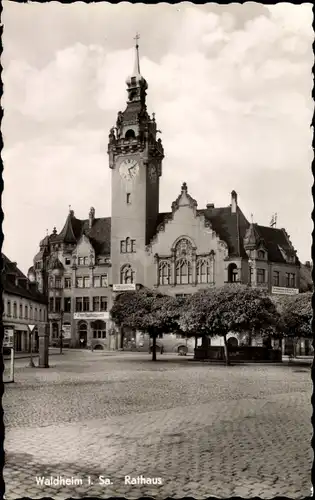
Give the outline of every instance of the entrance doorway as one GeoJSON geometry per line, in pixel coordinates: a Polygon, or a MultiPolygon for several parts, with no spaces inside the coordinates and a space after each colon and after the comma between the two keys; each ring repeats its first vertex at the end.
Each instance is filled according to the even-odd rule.
{"type": "Polygon", "coordinates": [[[22,332],[20,331],[15,331],[15,351],[19,352],[20,350],[21,352],[22,336],[22,332]]]}
{"type": "Polygon", "coordinates": [[[87,346],[87,323],[85,322],[80,322],[78,326],[78,330],[79,336],[78,334],[79,340],[79,347],[84,348],[88,347],[87,346]]]}

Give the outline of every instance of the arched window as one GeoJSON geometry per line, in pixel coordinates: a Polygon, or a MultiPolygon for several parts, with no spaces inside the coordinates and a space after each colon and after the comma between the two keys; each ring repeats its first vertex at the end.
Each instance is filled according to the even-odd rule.
{"type": "Polygon", "coordinates": [[[237,266],[235,263],[231,263],[228,267],[228,282],[230,283],[237,282],[238,280],[238,273],[237,266]]]}
{"type": "Polygon", "coordinates": [[[126,131],[125,138],[127,139],[131,139],[135,138],[135,134],[134,130],[130,129],[126,131]]]}
{"type": "Polygon", "coordinates": [[[214,281],[213,276],[213,261],[208,258],[199,258],[196,265],[197,281],[198,284],[208,283],[212,283],[214,281]]]}
{"type": "Polygon", "coordinates": [[[181,238],[177,243],[175,247],[176,271],[176,284],[188,284],[192,283],[192,252],[193,250],[191,242],[186,238],[181,238]]]}
{"type": "Polygon", "coordinates": [[[22,318],[23,318],[23,307],[21,303],[19,306],[19,317],[22,318]]]}
{"type": "Polygon", "coordinates": [[[39,312],[39,320],[42,321],[42,310],[40,307],[39,312]]]}
{"type": "Polygon", "coordinates": [[[91,325],[93,333],[93,338],[106,338],[106,324],[104,321],[98,320],[96,321],[91,323],[91,325]]]}
{"type": "Polygon", "coordinates": [[[130,284],[134,283],[134,276],[135,274],[130,264],[125,264],[121,269],[120,275],[121,283],[122,284],[130,284]]]}
{"type": "Polygon", "coordinates": [[[17,318],[17,306],[16,302],[14,302],[13,307],[13,317],[16,318],[17,318]]]}
{"type": "Polygon", "coordinates": [[[25,319],[28,319],[28,307],[29,306],[25,305],[25,319]]]}
{"type": "Polygon", "coordinates": [[[181,258],[183,259],[179,259],[176,263],[176,283],[179,284],[188,284],[192,283],[192,266],[191,262],[187,259],[181,258]]]}
{"type": "Polygon", "coordinates": [[[167,261],[160,261],[159,264],[159,284],[162,285],[167,285],[171,284],[171,267],[169,262],[167,261]]]}
{"type": "Polygon", "coordinates": [[[190,241],[186,238],[181,238],[177,243],[175,247],[175,250],[176,258],[183,258],[183,257],[187,258],[191,258],[192,256],[192,245],[190,241]]]}
{"type": "Polygon", "coordinates": [[[33,320],[33,308],[34,307],[30,306],[30,310],[29,319],[32,320],[33,320]]]}
{"type": "Polygon", "coordinates": [[[35,310],[34,319],[37,320],[38,319],[37,314],[37,308],[35,308],[35,310]]]}
{"type": "Polygon", "coordinates": [[[131,252],[131,240],[128,236],[126,239],[126,252],[129,253],[131,252]]]}

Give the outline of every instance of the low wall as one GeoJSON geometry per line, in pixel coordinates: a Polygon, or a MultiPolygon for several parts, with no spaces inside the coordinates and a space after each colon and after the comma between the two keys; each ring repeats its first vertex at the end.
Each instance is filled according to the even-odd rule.
{"type": "MultiPolygon", "coordinates": [[[[280,349],[269,349],[265,347],[255,346],[247,346],[235,347],[229,346],[229,355],[230,361],[255,361],[277,362],[282,361],[282,354],[280,349]]],[[[206,359],[216,361],[225,361],[224,348],[220,346],[210,346],[206,348],[200,346],[195,349],[194,359],[199,360],[206,359]]]]}

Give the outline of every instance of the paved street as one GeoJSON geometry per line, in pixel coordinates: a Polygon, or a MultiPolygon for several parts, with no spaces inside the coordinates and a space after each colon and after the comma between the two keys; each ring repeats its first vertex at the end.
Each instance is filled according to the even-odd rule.
{"type": "Polygon", "coordinates": [[[236,496],[270,498],[280,495],[292,498],[304,498],[310,494],[312,453],[311,400],[312,387],[310,366],[241,365],[228,367],[196,362],[190,358],[165,355],[153,364],[149,355],[133,353],[107,354],[103,352],[66,351],[63,356],[51,356],[49,369],[28,368],[26,359],[16,361],[15,384],[6,384],[4,400],[6,431],[6,462],[5,475],[7,500],[27,496],[34,498],[49,496],[57,498],[92,496],[123,496],[130,498],[149,496],[158,498],[192,496],[196,498],[236,496]],[[51,476],[71,479],[74,484],[49,486],[37,484],[42,477],[48,480],[51,476]],[[161,484],[125,484],[125,476],[151,478],[160,478],[161,484]]]}

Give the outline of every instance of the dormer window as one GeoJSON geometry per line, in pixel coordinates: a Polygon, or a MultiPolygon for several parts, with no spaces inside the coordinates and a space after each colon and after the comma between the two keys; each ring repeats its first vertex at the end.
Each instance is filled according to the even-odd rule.
{"type": "Polygon", "coordinates": [[[265,252],[263,250],[259,250],[258,253],[258,259],[263,260],[265,259],[265,252]]]}

